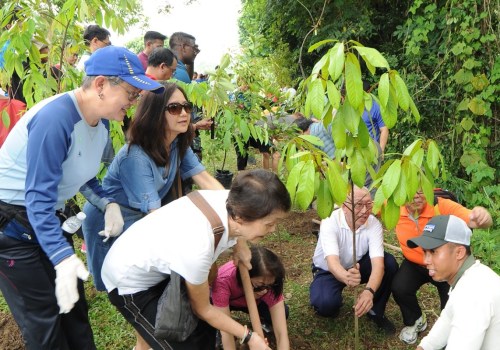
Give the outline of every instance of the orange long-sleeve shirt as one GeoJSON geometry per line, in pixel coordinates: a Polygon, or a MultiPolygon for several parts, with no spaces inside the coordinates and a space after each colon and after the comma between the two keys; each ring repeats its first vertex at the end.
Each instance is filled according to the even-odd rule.
{"type": "Polygon", "coordinates": [[[420,265],[424,265],[424,253],[421,247],[418,247],[413,249],[408,247],[407,244],[408,239],[411,239],[421,235],[425,226],[432,217],[436,215],[454,215],[460,218],[469,224],[469,217],[471,210],[470,210],[451,200],[438,197],[437,210],[433,204],[428,203],[421,214],[417,219],[413,218],[404,205],[400,209],[400,216],[399,221],[395,228],[397,237],[403,252],[404,257],[410,261],[420,265]]]}

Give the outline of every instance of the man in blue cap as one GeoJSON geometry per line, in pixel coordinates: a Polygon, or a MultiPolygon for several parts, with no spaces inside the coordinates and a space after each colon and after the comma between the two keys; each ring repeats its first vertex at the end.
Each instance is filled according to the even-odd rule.
{"type": "Polygon", "coordinates": [[[412,248],[421,247],[425,254],[424,262],[432,279],[436,281],[446,281],[450,286],[449,299],[440,316],[427,336],[423,338],[417,350],[450,349],[472,349],[491,350],[498,349],[500,342],[500,277],[488,267],[475,260],[470,248],[470,239],[472,231],[463,220],[453,215],[441,215],[433,217],[426,225],[421,236],[408,240],[408,246],[412,248]]]}
{"type": "Polygon", "coordinates": [[[75,255],[72,236],[62,231],[60,210],[64,207],[64,203],[81,189],[89,201],[105,212],[105,236],[117,236],[122,232],[123,220],[119,207],[114,200],[100,185],[96,177],[99,170],[101,157],[108,138],[108,132],[101,119],[121,121],[127,109],[135,104],[142,90],[162,91],[163,86],[147,77],[137,56],[124,48],[109,46],[97,50],[85,64],[86,76],[80,88],[43,100],[28,111],[13,129],[0,150],[0,269],[0,289],[21,331],[27,349],[95,349],[82,280],[86,280],[89,274],[81,260],[75,255]]]}

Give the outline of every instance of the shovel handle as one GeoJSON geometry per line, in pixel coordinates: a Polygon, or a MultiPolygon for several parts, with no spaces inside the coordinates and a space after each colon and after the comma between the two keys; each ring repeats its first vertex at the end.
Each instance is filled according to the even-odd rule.
{"type": "Polygon", "coordinates": [[[251,322],[253,331],[255,332],[264,339],[264,336],[258,312],[256,301],[254,296],[253,289],[250,278],[248,269],[241,263],[239,265],[239,270],[244,290],[245,296],[246,301],[249,312],[251,322]]]}

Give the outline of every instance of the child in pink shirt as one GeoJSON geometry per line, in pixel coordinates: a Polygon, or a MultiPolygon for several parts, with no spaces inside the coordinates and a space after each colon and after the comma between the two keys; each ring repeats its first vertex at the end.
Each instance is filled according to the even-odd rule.
{"type": "MultiPolygon", "coordinates": [[[[262,325],[272,324],[276,338],[278,350],[286,350],[290,349],[286,321],[288,314],[288,307],[284,304],[283,289],[285,270],[282,263],[276,254],[266,248],[254,245],[251,249],[252,256],[251,260],[252,268],[249,272],[254,291],[254,296],[256,300],[262,325]]],[[[237,267],[230,261],[219,268],[217,277],[212,286],[212,302],[214,306],[220,308],[224,312],[229,315],[231,310],[248,312],[247,306],[241,280],[237,267]]],[[[223,350],[235,350],[234,336],[221,331],[223,350]]]]}

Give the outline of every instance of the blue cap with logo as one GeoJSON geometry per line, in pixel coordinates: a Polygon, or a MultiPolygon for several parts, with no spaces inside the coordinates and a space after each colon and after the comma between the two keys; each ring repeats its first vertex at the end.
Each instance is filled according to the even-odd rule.
{"type": "Polygon", "coordinates": [[[129,84],[139,89],[161,93],[164,89],[163,85],[147,77],[143,67],[137,55],[125,48],[116,46],[108,46],[96,50],[85,63],[85,72],[87,76],[117,76],[129,84]]]}
{"type": "Polygon", "coordinates": [[[434,217],[428,222],[423,231],[422,235],[407,241],[408,247],[412,248],[421,247],[428,250],[437,248],[449,242],[463,245],[470,246],[470,240],[472,232],[471,230],[463,220],[456,216],[452,215],[440,215],[434,217]]]}

